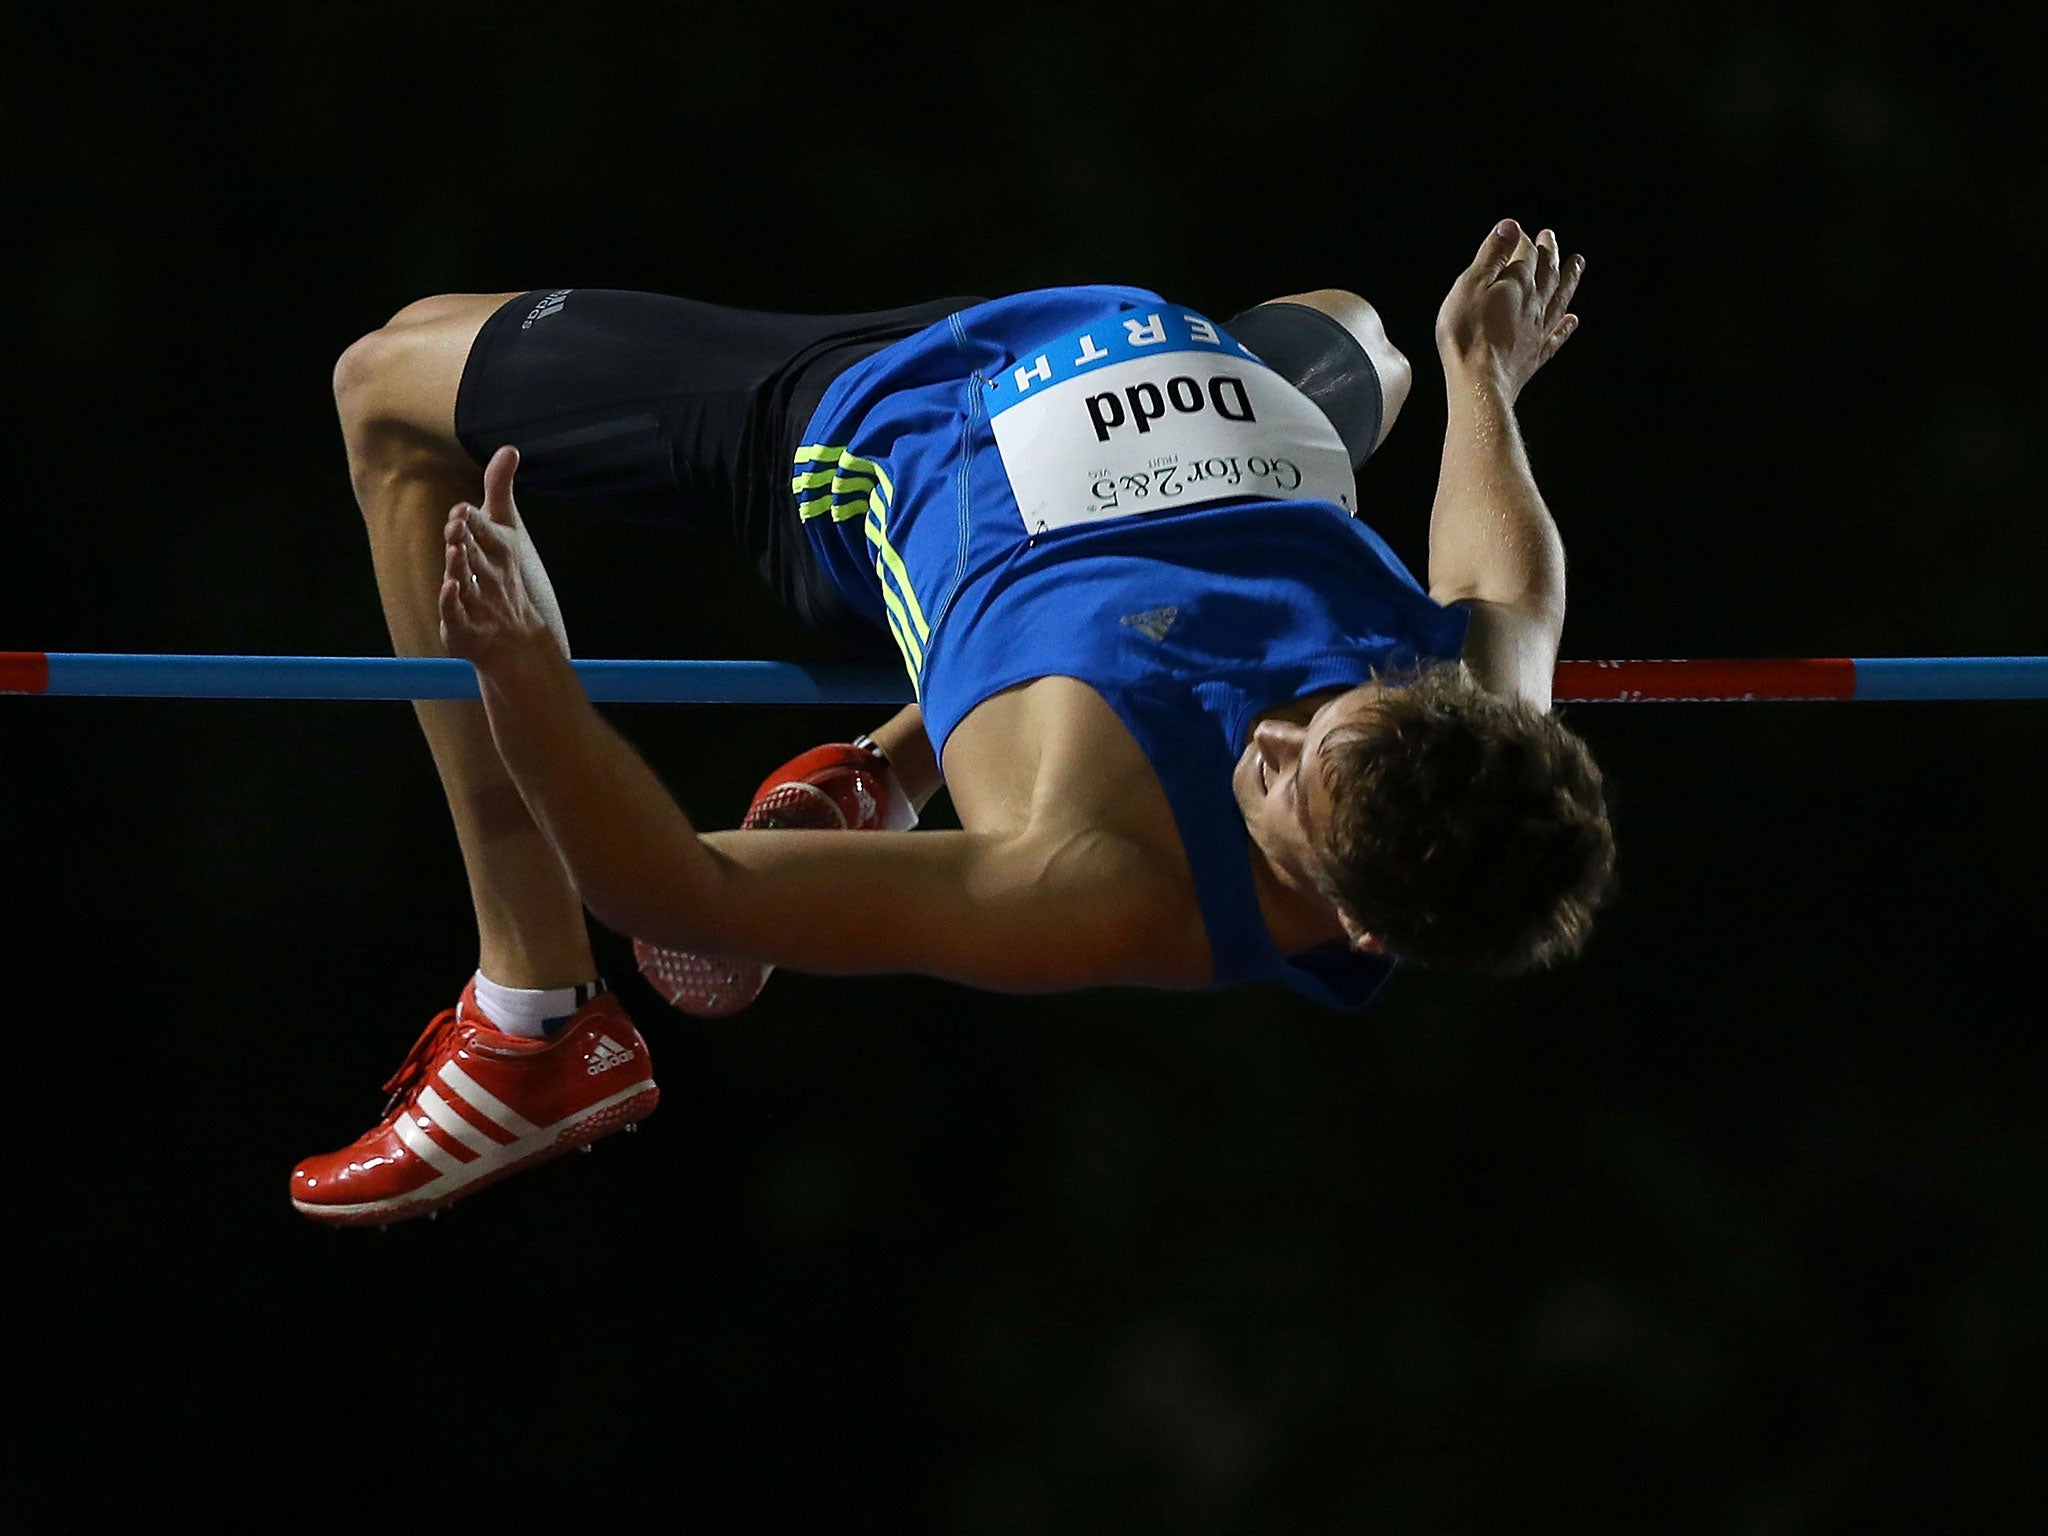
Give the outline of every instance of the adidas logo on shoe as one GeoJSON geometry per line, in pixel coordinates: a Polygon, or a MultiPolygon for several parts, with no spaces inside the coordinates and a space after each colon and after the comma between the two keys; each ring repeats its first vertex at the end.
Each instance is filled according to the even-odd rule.
{"type": "Polygon", "coordinates": [[[587,1075],[595,1075],[612,1070],[629,1063],[637,1053],[631,1048],[622,1046],[608,1035],[601,1035],[585,1056],[587,1075]]]}

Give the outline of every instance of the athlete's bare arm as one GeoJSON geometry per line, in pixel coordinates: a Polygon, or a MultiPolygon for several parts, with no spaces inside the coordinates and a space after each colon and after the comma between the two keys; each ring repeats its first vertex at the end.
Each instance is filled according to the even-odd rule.
{"type": "Polygon", "coordinates": [[[1439,312],[1435,336],[1446,379],[1448,415],[1439,482],[1431,516],[1428,578],[1431,595],[1440,602],[1467,604],[1471,616],[1463,660],[1485,687],[1548,709],[1565,611],[1565,562],[1562,541],[1531,472],[1513,408],[1523,386],[1564,344],[1578,324],[1569,307],[1584,267],[1584,257],[1561,258],[1554,233],[1545,229],[1532,241],[1511,219],[1496,227],[1452,287],[1439,312]]]}
{"type": "Polygon", "coordinates": [[[758,959],[794,969],[831,974],[919,972],[991,990],[1041,991],[1148,982],[1149,884],[1165,882],[1153,859],[1111,834],[1073,828],[1053,835],[1027,825],[1007,832],[746,832],[700,836],[644,759],[594,708],[528,581],[539,568],[511,497],[517,450],[503,448],[486,468],[484,507],[457,506],[448,519],[446,567],[439,600],[444,643],[475,665],[494,740],[526,806],[561,859],[587,909],[610,929],[672,949],[758,959]]]}

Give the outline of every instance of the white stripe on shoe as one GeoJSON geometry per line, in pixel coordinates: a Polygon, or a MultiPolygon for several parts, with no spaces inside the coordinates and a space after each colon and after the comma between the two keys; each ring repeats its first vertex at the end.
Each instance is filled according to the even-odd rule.
{"type": "Polygon", "coordinates": [[[441,1067],[437,1075],[458,1097],[502,1129],[521,1139],[537,1134],[540,1129],[490,1092],[451,1060],[441,1067]]]}
{"type": "Polygon", "coordinates": [[[478,1155],[488,1154],[500,1144],[463,1116],[430,1085],[423,1088],[418,1099],[419,1106],[436,1126],[478,1155]]]}
{"type": "Polygon", "coordinates": [[[464,1161],[443,1147],[417,1125],[413,1115],[407,1114],[398,1119],[395,1129],[400,1140],[408,1150],[444,1176],[460,1173],[467,1166],[464,1161]]]}

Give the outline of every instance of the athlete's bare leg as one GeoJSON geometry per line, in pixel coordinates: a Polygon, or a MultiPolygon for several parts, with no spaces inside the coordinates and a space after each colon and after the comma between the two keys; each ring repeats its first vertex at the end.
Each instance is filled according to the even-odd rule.
{"type": "MultiPolygon", "coordinates": [[[[441,296],[412,304],[345,350],[335,370],[334,387],[355,495],[365,521],[382,608],[396,656],[442,656],[437,605],[444,556],[442,528],[453,504],[482,499],[482,471],[456,441],[454,419],[456,395],[469,350],[485,319],[513,294],[441,296]]],[[[481,703],[424,700],[414,706],[446,795],[477,915],[480,969],[500,984],[523,989],[579,985],[597,974],[581,902],[501,763],[481,703]]]]}

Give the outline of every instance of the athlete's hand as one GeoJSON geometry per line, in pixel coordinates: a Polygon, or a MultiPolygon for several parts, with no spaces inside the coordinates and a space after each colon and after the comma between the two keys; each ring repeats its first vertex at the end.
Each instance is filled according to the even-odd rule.
{"type": "Polygon", "coordinates": [[[1436,322],[1436,343],[1446,369],[1478,370],[1497,381],[1511,400],[1577,329],[1578,317],[1568,309],[1585,267],[1583,255],[1561,256],[1554,231],[1544,229],[1532,240],[1512,218],[1499,224],[1481,244],[1472,264],[1456,280],[1442,304],[1436,322]]]}
{"type": "Polygon", "coordinates": [[[444,577],[439,594],[440,637],[450,653],[483,667],[514,650],[552,640],[566,657],[568,645],[550,582],[520,518],[512,491],[519,454],[510,444],[498,449],[485,469],[483,506],[463,502],[451,509],[444,528],[444,577]]]}

